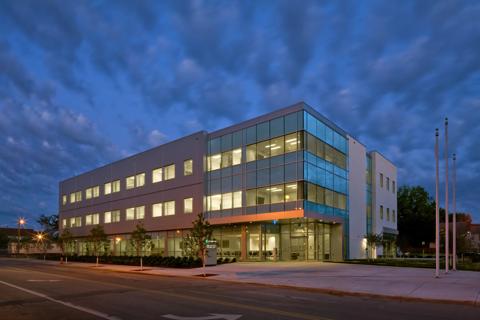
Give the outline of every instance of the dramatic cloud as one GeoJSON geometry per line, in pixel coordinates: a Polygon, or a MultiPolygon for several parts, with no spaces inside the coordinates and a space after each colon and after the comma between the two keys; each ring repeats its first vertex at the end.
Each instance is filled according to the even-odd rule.
{"type": "Polygon", "coordinates": [[[119,1],[113,2],[83,1],[66,4],[62,1],[6,1],[0,2],[0,191],[0,224],[12,224],[19,215],[34,216],[58,211],[57,190],[59,181],[97,166],[199,130],[213,130],[303,100],[366,144],[371,149],[379,150],[399,167],[399,184],[420,184],[433,192],[433,131],[442,126],[445,115],[450,119],[450,150],[458,154],[458,204],[460,210],[471,212],[476,220],[480,221],[480,206],[477,199],[480,164],[480,94],[480,3],[473,1],[404,1],[396,4],[385,1],[296,2],[192,1],[119,1]]]}

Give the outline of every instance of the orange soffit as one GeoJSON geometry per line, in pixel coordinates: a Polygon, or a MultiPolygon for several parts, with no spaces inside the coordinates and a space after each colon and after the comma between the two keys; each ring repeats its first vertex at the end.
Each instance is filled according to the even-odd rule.
{"type": "Polygon", "coordinates": [[[241,215],[224,217],[212,218],[207,220],[213,225],[237,223],[242,222],[265,221],[270,220],[277,220],[293,218],[299,218],[304,217],[304,209],[297,209],[299,210],[294,210],[277,212],[273,212],[257,214],[241,215]]]}

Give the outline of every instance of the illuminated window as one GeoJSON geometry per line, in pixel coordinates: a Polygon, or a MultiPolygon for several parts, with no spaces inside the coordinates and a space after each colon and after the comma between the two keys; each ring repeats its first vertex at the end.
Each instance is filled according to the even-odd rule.
{"type": "Polygon", "coordinates": [[[87,199],[91,199],[92,197],[92,188],[87,188],[85,191],[85,198],[87,199]]]}
{"type": "Polygon", "coordinates": [[[135,177],[135,185],[136,187],[140,187],[145,185],[145,173],[140,173],[142,174],[137,174],[135,177]]]}
{"type": "Polygon", "coordinates": [[[291,201],[296,201],[297,199],[297,184],[295,183],[291,184],[286,184],[285,189],[285,200],[286,202],[291,201]]]}
{"type": "Polygon", "coordinates": [[[67,197],[68,196],[64,195],[62,197],[62,204],[65,205],[67,204],[67,197]]]}
{"type": "Polygon", "coordinates": [[[246,155],[247,159],[245,160],[248,162],[257,160],[256,159],[256,144],[251,144],[253,145],[248,145],[246,148],[246,155]]]}
{"type": "Polygon", "coordinates": [[[193,198],[185,198],[184,201],[184,213],[192,213],[193,211],[193,198]]]}
{"type": "Polygon", "coordinates": [[[140,206],[135,208],[135,218],[138,219],[144,219],[145,215],[145,206],[140,206]]]}
{"type": "Polygon", "coordinates": [[[96,186],[92,188],[93,197],[95,197],[93,198],[99,197],[100,189],[100,187],[98,186],[96,186]]]}
{"type": "Polygon", "coordinates": [[[126,188],[127,190],[131,189],[135,187],[135,176],[131,176],[126,178],[126,188]]]}
{"type": "Polygon", "coordinates": [[[233,192],[233,206],[234,208],[238,208],[242,207],[242,191],[235,191],[237,192],[233,192]]]}
{"type": "Polygon", "coordinates": [[[112,192],[119,192],[120,190],[120,180],[115,180],[117,181],[113,181],[112,184],[112,192]]]}
{"type": "Polygon", "coordinates": [[[184,161],[184,176],[192,175],[193,173],[193,160],[191,159],[184,161]]]}
{"type": "Polygon", "coordinates": [[[126,211],[126,220],[134,220],[135,218],[135,208],[127,208],[126,211]]]}
{"type": "Polygon", "coordinates": [[[166,216],[175,215],[175,202],[173,201],[168,201],[164,203],[164,215],[166,216]]]}
{"type": "Polygon", "coordinates": [[[236,165],[241,164],[242,152],[241,148],[239,148],[232,151],[232,165],[236,165]]]}
{"type": "Polygon", "coordinates": [[[212,211],[216,210],[220,210],[221,208],[221,194],[216,194],[218,195],[214,195],[210,196],[211,201],[210,202],[210,210],[212,211]]]}
{"type": "Polygon", "coordinates": [[[62,228],[66,228],[67,226],[67,219],[62,219],[62,228]]]}
{"type": "Polygon", "coordinates": [[[120,222],[120,210],[115,210],[111,212],[112,222],[120,222]]]}
{"type": "Polygon", "coordinates": [[[284,202],[284,186],[282,183],[281,185],[277,185],[273,186],[270,187],[270,191],[271,195],[270,200],[272,204],[276,203],[280,203],[284,202]]]}
{"type": "Polygon", "coordinates": [[[152,216],[155,217],[159,217],[163,215],[163,204],[161,203],[157,203],[152,205],[152,216]]]}
{"type": "Polygon", "coordinates": [[[105,183],[104,186],[104,194],[107,195],[112,193],[112,183],[108,182],[110,183],[105,183]]]}
{"type": "Polygon", "coordinates": [[[75,203],[75,193],[71,193],[70,196],[70,203],[75,203]]]}
{"type": "Polygon", "coordinates": [[[221,165],[221,154],[216,154],[208,157],[208,170],[211,171],[215,170],[220,169],[221,165]]]}
{"type": "Polygon", "coordinates": [[[296,151],[299,149],[299,140],[297,136],[297,133],[293,133],[285,136],[285,153],[296,151]]]}
{"type": "Polygon", "coordinates": [[[231,209],[232,207],[232,202],[233,198],[232,197],[232,193],[230,192],[228,193],[226,193],[222,194],[222,201],[221,205],[222,209],[231,209]]]}
{"type": "Polygon", "coordinates": [[[282,136],[274,139],[272,139],[270,141],[270,149],[271,155],[272,157],[278,155],[284,154],[285,151],[284,146],[284,137],[282,136]]]}
{"type": "Polygon", "coordinates": [[[104,213],[104,223],[110,223],[112,222],[112,218],[111,211],[108,211],[104,213]]]}
{"type": "Polygon", "coordinates": [[[175,165],[173,164],[168,166],[167,166],[164,168],[165,172],[165,180],[170,180],[175,178],[175,165]]]}
{"type": "Polygon", "coordinates": [[[85,220],[85,225],[91,225],[92,223],[92,215],[90,214],[91,215],[86,215],[85,220]]]}
{"type": "Polygon", "coordinates": [[[163,179],[163,169],[161,168],[157,168],[152,171],[152,183],[157,183],[162,181],[163,179]]]}

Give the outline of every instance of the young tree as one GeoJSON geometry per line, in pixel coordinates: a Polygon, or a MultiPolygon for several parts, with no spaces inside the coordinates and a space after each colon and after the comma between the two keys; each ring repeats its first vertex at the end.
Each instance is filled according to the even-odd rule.
{"type": "Polygon", "coordinates": [[[43,252],[43,259],[46,260],[46,254],[49,248],[51,248],[51,242],[47,235],[45,233],[41,232],[42,233],[37,233],[34,238],[36,242],[36,247],[43,252]]]}
{"type": "Polygon", "coordinates": [[[373,249],[377,246],[381,244],[383,239],[382,235],[380,234],[368,233],[370,234],[365,235],[366,240],[367,244],[367,258],[369,261],[371,257],[373,260],[373,249]]]}
{"type": "Polygon", "coordinates": [[[142,226],[144,225],[140,223],[136,225],[136,229],[132,232],[130,240],[130,244],[135,248],[137,256],[140,256],[140,270],[143,271],[143,257],[144,251],[153,248],[153,243],[149,234],[148,236],[146,229],[142,226]]]}
{"type": "Polygon", "coordinates": [[[108,238],[104,230],[103,226],[99,225],[96,226],[90,230],[90,234],[88,237],[88,239],[91,245],[91,248],[93,253],[96,257],[96,265],[98,268],[99,261],[99,257],[101,249],[106,247],[108,244],[108,238]]]}
{"type": "Polygon", "coordinates": [[[205,220],[203,214],[199,213],[196,219],[193,223],[191,233],[184,237],[182,247],[184,254],[194,257],[201,257],[202,261],[203,270],[203,274],[205,277],[205,266],[207,254],[207,241],[211,239],[212,233],[213,231],[209,222],[205,220]]]}
{"type": "Polygon", "coordinates": [[[53,214],[49,216],[42,214],[37,220],[37,221],[41,226],[43,231],[48,237],[51,241],[56,242],[56,241],[59,237],[59,218],[58,214],[53,214]]]}
{"type": "Polygon", "coordinates": [[[68,228],[65,228],[62,233],[59,237],[59,241],[58,241],[60,248],[62,252],[65,257],[65,263],[68,263],[68,255],[70,252],[74,243],[74,237],[73,235],[68,228]]]}

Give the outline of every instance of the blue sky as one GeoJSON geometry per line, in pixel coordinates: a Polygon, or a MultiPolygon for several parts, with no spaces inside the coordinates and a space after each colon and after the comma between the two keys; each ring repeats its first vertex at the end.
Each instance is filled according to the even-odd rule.
{"type": "Polygon", "coordinates": [[[435,127],[442,127],[444,116],[450,118],[450,151],[458,153],[458,209],[472,213],[475,221],[480,222],[479,188],[480,156],[480,3],[476,1],[200,1],[24,1],[3,0],[0,6],[0,225],[14,225],[18,216],[26,216],[31,224],[39,214],[57,213],[58,182],[63,179],[159,144],[199,130],[210,131],[303,100],[366,144],[371,149],[379,150],[397,165],[400,185],[423,185],[433,194],[434,172],[433,145],[435,127]]]}

